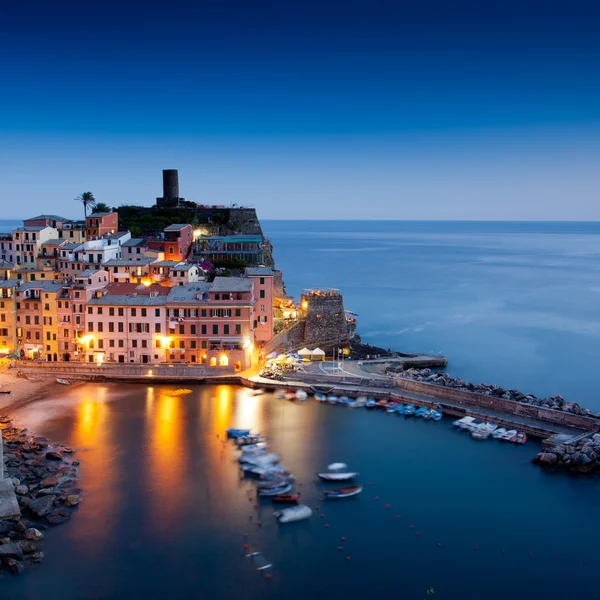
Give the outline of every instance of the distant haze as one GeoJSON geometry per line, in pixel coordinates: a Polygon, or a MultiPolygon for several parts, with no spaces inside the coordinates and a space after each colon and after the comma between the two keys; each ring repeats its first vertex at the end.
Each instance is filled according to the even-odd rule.
{"type": "Polygon", "coordinates": [[[58,5],[35,0],[4,8],[0,52],[9,59],[3,67],[3,93],[0,97],[0,192],[3,219],[48,212],[81,218],[83,208],[72,199],[85,190],[111,206],[127,203],[150,205],[162,194],[161,169],[179,168],[181,196],[199,203],[253,205],[264,219],[301,219],[600,220],[600,42],[598,9],[592,4],[508,0],[504,3],[438,2],[406,6],[396,2],[248,2],[190,3],[174,0],[170,5],[108,0],[102,4],[58,5]]]}

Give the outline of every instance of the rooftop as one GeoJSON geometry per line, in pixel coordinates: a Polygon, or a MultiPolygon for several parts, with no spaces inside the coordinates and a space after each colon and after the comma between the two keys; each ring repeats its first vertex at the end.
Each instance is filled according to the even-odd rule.
{"type": "Polygon", "coordinates": [[[0,288],[10,288],[19,286],[20,283],[21,285],[21,281],[17,280],[0,280],[0,288]]]}
{"type": "Polygon", "coordinates": [[[198,301],[197,294],[206,294],[210,288],[210,284],[206,283],[194,283],[183,286],[176,286],[171,289],[168,298],[168,303],[177,302],[185,302],[198,301]]]}
{"type": "Polygon", "coordinates": [[[273,270],[269,267],[248,267],[246,270],[246,276],[273,276],[273,270]]]}
{"type": "Polygon", "coordinates": [[[151,256],[146,258],[140,258],[139,260],[131,259],[111,259],[103,263],[107,266],[123,266],[121,267],[130,266],[144,266],[152,263],[154,259],[151,256]]]}
{"type": "Polygon", "coordinates": [[[111,233],[103,235],[102,238],[110,240],[122,238],[123,237],[129,235],[129,231],[121,231],[119,232],[111,233]]]}
{"type": "Polygon", "coordinates": [[[130,294],[111,294],[93,298],[88,301],[88,305],[138,306],[158,306],[165,305],[168,297],[159,295],[154,297],[142,295],[130,294]]]}
{"type": "Polygon", "coordinates": [[[112,214],[116,214],[111,211],[112,212],[101,212],[93,213],[89,215],[86,217],[87,219],[92,218],[102,218],[112,214]]]}
{"type": "Polygon", "coordinates": [[[122,244],[123,247],[130,247],[145,246],[146,244],[146,240],[142,238],[131,238],[122,244]]]}
{"type": "Polygon", "coordinates": [[[83,271],[74,275],[75,278],[87,278],[102,271],[102,269],[87,269],[83,271]]]}
{"type": "Polygon", "coordinates": [[[56,281],[35,281],[31,282],[27,282],[22,284],[20,288],[22,291],[30,289],[40,289],[46,292],[55,292],[64,287],[63,283],[56,281]]]}
{"type": "Polygon", "coordinates": [[[66,242],[66,241],[62,239],[51,239],[42,243],[42,246],[60,246],[67,243],[66,242]]]}
{"type": "Polygon", "coordinates": [[[72,243],[66,243],[63,247],[62,245],[62,249],[67,250],[73,250],[78,247],[83,247],[83,244],[79,243],[74,243],[70,242],[72,243]]]}
{"type": "Polygon", "coordinates": [[[64,217],[56,215],[48,214],[44,214],[33,217],[24,220],[24,222],[29,221],[40,220],[45,219],[64,222],[70,222],[70,220],[64,217]]]}
{"type": "Polygon", "coordinates": [[[20,232],[38,232],[50,227],[45,225],[43,226],[31,226],[19,227],[13,230],[13,231],[20,232]]]}
{"type": "Polygon", "coordinates": [[[174,261],[162,260],[164,261],[159,261],[152,263],[153,268],[154,267],[174,267],[180,264],[180,262],[178,261],[174,261]]]}
{"type": "Polygon", "coordinates": [[[240,277],[216,277],[212,283],[210,289],[211,292],[247,292],[251,291],[252,282],[248,278],[240,277]]]}
{"type": "Polygon", "coordinates": [[[191,225],[187,224],[171,224],[164,229],[165,232],[170,231],[179,231],[191,225]]]}

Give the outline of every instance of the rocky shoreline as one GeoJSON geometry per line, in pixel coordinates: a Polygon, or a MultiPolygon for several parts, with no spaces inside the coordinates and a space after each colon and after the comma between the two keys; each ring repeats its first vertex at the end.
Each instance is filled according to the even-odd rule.
{"type": "Polygon", "coordinates": [[[21,513],[21,518],[0,519],[0,578],[5,572],[17,575],[27,566],[39,564],[44,558],[43,545],[44,533],[48,528],[68,522],[79,503],[81,490],[77,486],[77,469],[79,462],[71,459],[72,449],[52,443],[46,438],[34,435],[26,429],[15,428],[10,417],[0,415],[0,429],[4,438],[4,462],[5,476],[13,480],[21,513]]]}
{"type": "Polygon", "coordinates": [[[450,376],[444,372],[439,372],[428,369],[419,369],[411,368],[404,371],[400,368],[388,367],[387,374],[399,376],[403,378],[460,390],[473,392],[489,396],[511,400],[536,406],[560,411],[582,416],[600,418],[600,413],[595,414],[589,409],[581,407],[578,403],[566,401],[562,396],[539,398],[532,394],[526,394],[514,389],[505,389],[494,384],[473,384],[450,376]]]}
{"type": "Polygon", "coordinates": [[[600,472],[600,434],[596,433],[574,443],[570,443],[560,444],[550,447],[536,456],[532,462],[548,468],[554,468],[568,470],[572,472],[585,473],[600,472]]]}

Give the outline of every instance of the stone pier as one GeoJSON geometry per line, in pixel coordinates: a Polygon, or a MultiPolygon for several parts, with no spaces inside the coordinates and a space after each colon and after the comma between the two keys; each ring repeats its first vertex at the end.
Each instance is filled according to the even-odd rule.
{"type": "Polygon", "coordinates": [[[11,479],[5,478],[4,459],[4,453],[2,432],[0,429],[0,519],[5,518],[20,517],[20,511],[13,483],[11,479]]]}

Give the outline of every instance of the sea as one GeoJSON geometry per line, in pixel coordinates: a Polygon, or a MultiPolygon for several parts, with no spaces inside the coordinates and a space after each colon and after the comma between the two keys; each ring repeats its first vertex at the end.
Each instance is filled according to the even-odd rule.
{"type": "MultiPolygon", "coordinates": [[[[434,423],[380,412],[281,400],[233,386],[189,386],[189,394],[173,395],[178,386],[101,383],[61,389],[59,393],[19,409],[14,418],[28,429],[75,448],[83,500],[69,523],[45,532],[43,563],[18,577],[0,575],[0,597],[9,599],[204,598],[213,600],[334,598],[429,599],[555,599],[596,597],[600,552],[595,516],[600,478],[548,472],[530,464],[541,445],[533,439],[523,446],[473,439],[454,430],[451,417],[434,423]],[[256,498],[253,482],[240,476],[234,448],[223,433],[229,426],[260,430],[296,478],[296,491],[314,513],[308,521],[278,525],[270,501],[256,498]],[[363,493],[345,500],[326,500],[315,474],[333,462],[344,462],[358,473],[363,493]],[[260,551],[272,568],[257,572],[251,553],[260,551]]],[[[288,293],[296,296],[307,287],[335,287],[343,291],[346,308],[358,314],[358,331],[365,342],[409,352],[433,352],[447,355],[449,373],[474,382],[493,382],[539,395],[558,394],[599,410],[594,371],[600,325],[598,270],[600,225],[592,223],[496,223],[264,221],[262,226],[274,245],[276,265],[283,270],[288,293]]]]}

